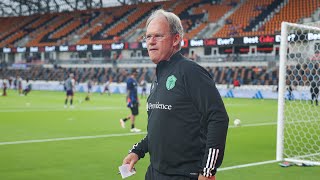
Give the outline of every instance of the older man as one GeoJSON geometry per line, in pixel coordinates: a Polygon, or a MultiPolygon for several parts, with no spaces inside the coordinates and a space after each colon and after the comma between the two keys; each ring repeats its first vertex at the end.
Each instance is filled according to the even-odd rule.
{"type": "Polygon", "coordinates": [[[229,119],[220,95],[216,88],[211,76],[205,69],[194,62],[182,56],[180,52],[183,35],[183,29],[179,17],[172,13],[162,10],[157,10],[147,19],[145,38],[150,59],[157,65],[156,70],[156,78],[147,101],[148,121],[148,133],[140,142],[134,145],[130,152],[123,160],[123,164],[129,164],[130,171],[139,159],[144,157],[146,153],[150,153],[150,165],[146,174],[145,179],[150,180],[169,180],[192,179],[207,180],[215,179],[215,174],[217,169],[221,164],[223,159],[229,119]]]}

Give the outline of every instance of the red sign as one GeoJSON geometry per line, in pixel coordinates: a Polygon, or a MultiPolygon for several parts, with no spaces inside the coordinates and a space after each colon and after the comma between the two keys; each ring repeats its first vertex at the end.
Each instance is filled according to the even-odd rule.
{"type": "Polygon", "coordinates": [[[18,52],[17,51],[17,48],[13,47],[12,49],[11,47],[11,52],[14,53],[18,52]]]}
{"type": "Polygon", "coordinates": [[[274,43],[275,42],[275,38],[271,36],[260,36],[259,38],[259,42],[262,43],[274,43]]]}
{"type": "Polygon", "coordinates": [[[217,40],[215,39],[205,39],[204,41],[204,45],[207,46],[213,46],[217,45],[217,40]]]}
{"type": "Polygon", "coordinates": [[[104,51],[105,50],[111,49],[111,44],[104,44],[103,47],[104,51]]]}
{"type": "Polygon", "coordinates": [[[183,48],[187,48],[189,46],[188,41],[188,39],[183,39],[181,43],[181,47],[183,48]]]}
{"type": "Polygon", "coordinates": [[[39,47],[39,52],[45,52],[45,47],[41,46],[43,47],[39,47]]]}
{"type": "Polygon", "coordinates": [[[137,42],[133,42],[129,44],[129,46],[131,49],[135,49],[139,48],[139,43],[137,42]]]}
{"type": "Polygon", "coordinates": [[[69,45],[69,51],[76,51],[76,46],[75,45],[71,45],[70,47],[69,45]]]}

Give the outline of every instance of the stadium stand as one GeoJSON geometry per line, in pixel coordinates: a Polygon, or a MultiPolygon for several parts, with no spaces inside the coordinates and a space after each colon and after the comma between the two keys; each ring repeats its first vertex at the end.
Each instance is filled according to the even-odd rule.
{"type": "Polygon", "coordinates": [[[0,36],[0,46],[3,47],[13,47],[13,43],[16,39],[20,38],[25,35],[29,33],[28,32],[26,28],[27,24],[34,22],[36,19],[36,17],[30,16],[29,17],[25,17],[19,18],[21,17],[17,17],[7,18],[9,17],[4,18],[0,18],[1,27],[3,27],[0,30],[1,35],[0,36]]]}
{"type": "Polygon", "coordinates": [[[254,0],[249,0],[245,2],[244,2],[227,20],[226,24],[222,27],[220,31],[218,31],[215,35],[215,37],[221,37],[240,36],[244,36],[245,34],[243,33],[245,28],[250,25],[250,21],[254,21],[254,20],[258,15],[262,13],[263,9],[265,9],[273,0],[258,1],[254,0]]]}
{"type": "Polygon", "coordinates": [[[266,22],[264,26],[265,30],[264,29],[265,33],[269,33],[280,32],[281,25],[280,25],[282,21],[292,22],[295,23],[299,21],[302,17],[310,17],[313,12],[320,6],[320,2],[316,0],[307,0],[303,1],[295,0],[290,0],[280,9],[282,10],[276,10],[274,15],[270,20],[266,22]]]}
{"type": "Polygon", "coordinates": [[[27,36],[29,37],[30,42],[26,44],[27,47],[34,46],[57,45],[62,44],[67,40],[64,39],[74,36],[81,37],[76,41],[70,41],[74,44],[85,44],[112,43],[120,40],[116,38],[126,39],[126,36],[139,28],[143,28],[146,16],[153,10],[162,7],[170,9],[182,19],[186,32],[186,38],[191,39],[195,37],[207,26],[211,23],[217,22],[222,16],[231,11],[232,7],[240,5],[226,20],[225,24],[221,26],[220,30],[211,36],[214,37],[220,37],[241,36],[275,34],[280,31],[280,22],[284,21],[294,22],[298,22],[301,18],[310,17],[315,10],[320,7],[318,0],[308,0],[304,1],[294,0],[287,1],[267,0],[263,1],[249,0],[244,1],[236,0],[217,1],[201,0],[190,1],[192,0],[180,1],[172,1],[136,4],[122,6],[122,11],[118,11],[117,7],[113,8],[103,8],[94,10],[76,11],[73,13],[58,13],[30,16],[21,18],[17,17],[11,17],[1,18],[0,22],[5,25],[0,29],[1,47],[5,47],[27,36]],[[203,17],[207,14],[208,18],[206,22],[203,21],[203,17]],[[7,26],[12,28],[3,28],[7,26]]]}
{"type": "MultiPolygon", "coordinates": [[[[0,78],[21,76],[33,80],[56,81],[63,81],[69,72],[74,72],[78,82],[84,82],[90,78],[99,83],[103,83],[110,78],[115,82],[124,82],[128,71],[133,67],[140,68],[139,78],[143,78],[150,83],[155,73],[154,66],[149,60],[142,36],[145,32],[146,19],[153,10],[161,8],[172,11],[181,18],[185,31],[185,37],[182,53],[188,57],[193,50],[198,56],[197,62],[206,67],[218,84],[231,84],[236,78],[241,84],[260,85],[276,85],[278,80],[279,41],[280,25],[282,21],[286,21],[295,23],[302,22],[307,18],[314,20],[320,20],[320,2],[316,0],[266,0],[262,1],[252,0],[172,0],[164,1],[147,2],[136,4],[126,4],[121,6],[121,10],[117,7],[109,7],[91,8],[80,10],[76,9],[71,12],[51,12],[37,13],[30,15],[7,17],[0,17],[0,78]],[[209,37],[203,37],[204,32],[209,33],[209,37]],[[82,47],[86,50],[77,50],[78,46],[82,47]],[[53,52],[45,49],[53,47],[53,52]],[[31,52],[32,47],[37,49],[31,52]],[[21,64],[26,65],[19,69],[21,64]],[[67,50],[60,50],[64,49],[66,45],[67,50]]],[[[300,85],[305,77],[300,78],[293,73],[291,78],[295,78],[300,85]]],[[[311,58],[318,62],[319,58],[311,58]]]]}

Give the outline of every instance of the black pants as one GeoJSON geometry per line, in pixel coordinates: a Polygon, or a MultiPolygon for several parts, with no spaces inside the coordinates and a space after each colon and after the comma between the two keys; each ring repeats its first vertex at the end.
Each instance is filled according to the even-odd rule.
{"type": "Polygon", "coordinates": [[[312,105],[314,100],[316,103],[317,106],[318,104],[318,94],[314,93],[311,94],[311,99],[312,99],[311,101],[312,105]]]}
{"type": "Polygon", "coordinates": [[[145,180],[196,180],[199,178],[195,176],[194,178],[178,175],[169,175],[163,174],[157,171],[150,166],[149,165],[145,178],[145,180]]]}
{"type": "Polygon", "coordinates": [[[139,104],[136,102],[134,102],[132,106],[133,107],[130,107],[132,115],[136,116],[137,115],[139,114],[139,104]]]}

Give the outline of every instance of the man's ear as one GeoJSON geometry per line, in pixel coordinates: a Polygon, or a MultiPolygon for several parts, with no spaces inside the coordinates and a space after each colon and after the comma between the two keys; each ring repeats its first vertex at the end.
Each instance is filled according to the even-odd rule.
{"type": "Polygon", "coordinates": [[[179,34],[175,34],[174,37],[173,44],[174,46],[178,46],[181,41],[181,36],[179,34]]]}

